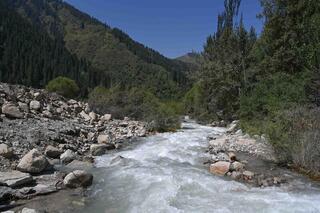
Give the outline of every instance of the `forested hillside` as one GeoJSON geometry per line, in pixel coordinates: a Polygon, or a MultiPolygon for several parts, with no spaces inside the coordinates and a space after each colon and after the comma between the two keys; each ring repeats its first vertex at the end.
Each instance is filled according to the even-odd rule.
{"type": "Polygon", "coordinates": [[[267,134],[279,155],[281,161],[287,163],[292,163],[299,168],[303,167],[307,171],[315,171],[320,172],[320,164],[319,125],[320,119],[319,110],[320,41],[320,3],[316,0],[261,0],[263,10],[259,17],[265,22],[263,31],[258,38],[253,28],[246,30],[241,16],[238,12],[241,0],[225,0],[225,10],[218,18],[218,28],[215,34],[208,37],[203,54],[205,59],[197,82],[194,86],[186,95],[185,100],[186,110],[200,120],[214,120],[221,119],[228,120],[239,119],[244,130],[252,134],[267,134]]]}
{"type": "MultiPolygon", "coordinates": [[[[1,28],[0,41],[0,81],[5,82],[23,84],[38,88],[44,86],[52,79],[59,76],[66,76],[75,80],[85,88],[90,85],[92,79],[95,74],[93,69],[87,60],[83,59],[79,59],[65,48],[63,42],[59,40],[53,39],[45,32],[38,29],[25,20],[17,13],[8,9],[1,1],[0,14],[0,24],[1,28]]],[[[84,95],[86,91],[82,90],[84,95]]]]}
{"type": "Polygon", "coordinates": [[[108,88],[119,85],[124,88],[137,87],[143,86],[161,98],[171,98],[186,88],[187,80],[185,72],[189,69],[188,65],[182,62],[169,59],[163,56],[157,52],[139,43],[134,41],[127,35],[119,29],[114,29],[104,24],[64,2],[59,0],[9,0],[10,7],[26,18],[34,25],[42,30],[46,30],[52,38],[63,41],[70,52],[75,53],[78,57],[87,59],[95,69],[101,71],[96,78],[95,86],[102,85],[108,88]]]}

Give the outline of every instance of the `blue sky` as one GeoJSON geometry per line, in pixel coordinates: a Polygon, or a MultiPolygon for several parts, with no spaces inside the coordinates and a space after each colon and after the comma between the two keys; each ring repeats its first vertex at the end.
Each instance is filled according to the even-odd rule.
{"type": "MultiPolygon", "coordinates": [[[[185,54],[192,51],[201,51],[208,35],[212,34],[216,30],[217,16],[223,9],[223,0],[64,0],[77,8],[106,23],[112,27],[117,27],[130,35],[133,39],[150,47],[158,51],[167,57],[174,58],[185,54]]],[[[259,0],[242,0],[242,4],[241,9],[244,16],[244,20],[247,27],[255,26],[258,32],[262,29],[262,21],[255,17],[261,10],[259,0]]]]}

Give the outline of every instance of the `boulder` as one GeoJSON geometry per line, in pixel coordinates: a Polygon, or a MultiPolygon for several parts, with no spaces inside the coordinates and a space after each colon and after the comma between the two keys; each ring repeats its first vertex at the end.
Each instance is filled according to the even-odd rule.
{"type": "Polygon", "coordinates": [[[225,137],[223,137],[213,140],[212,139],[209,143],[209,145],[214,147],[219,146],[224,146],[228,141],[229,140],[225,137]]]}
{"type": "Polygon", "coordinates": [[[21,211],[21,213],[37,213],[39,212],[33,209],[27,208],[23,208],[21,211]]]}
{"type": "Polygon", "coordinates": [[[238,125],[239,121],[233,121],[230,125],[227,130],[228,133],[235,132],[238,125]]]}
{"type": "Polygon", "coordinates": [[[6,115],[6,117],[11,118],[23,118],[23,114],[24,113],[20,112],[19,108],[14,105],[15,104],[9,103],[7,103],[2,106],[2,113],[6,115]]]}
{"type": "Polygon", "coordinates": [[[33,149],[22,158],[19,163],[17,167],[18,170],[22,172],[26,172],[28,173],[35,174],[43,172],[49,165],[49,163],[45,156],[40,153],[37,149],[33,149]]]}
{"type": "Polygon", "coordinates": [[[243,174],[244,179],[248,180],[252,180],[255,174],[253,172],[249,171],[244,171],[243,174]]]}
{"type": "Polygon", "coordinates": [[[31,110],[35,110],[36,111],[40,110],[41,106],[40,102],[38,101],[33,100],[33,101],[30,102],[29,106],[31,110]]]}
{"type": "Polygon", "coordinates": [[[47,118],[52,118],[53,116],[51,112],[47,110],[46,110],[42,112],[43,116],[47,118]]]}
{"type": "Polygon", "coordinates": [[[7,186],[12,188],[19,187],[29,184],[33,182],[33,179],[31,175],[27,173],[23,173],[18,171],[13,171],[9,172],[0,172],[0,185],[2,185],[7,186]]]}
{"type": "Polygon", "coordinates": [[[86,112],[82,111],[79,115],[86,121],[90,121],[91,119],[91,118],[86,112]]]}
{"type": "Polygon", "coordinates": [[[108,148],[106,144],[92,144],[90,147],[90,152],[92,156],[100,156],[106,153],[107,149],[108,148]]]}
{"type": "Polygon", "coordinates": [[[48,146],[47,147],[45,151],[45,155],[48,157],[56,159],[61,157],[60,156],[63,152],[63,151],[57,148],[50,145],[48,146]]]}
{"type": "Polygon", "coordinates": [[[97,114],[94,112],[90,112],[89,115],[91,121],[96,121],[97,119],[97,114]]]}
{"type": "Polygon", "coordinates": [[[112,119],[112,115],[110,114],[104,114],[106,115],[102,116],[100,120],[104,122],[107,122],[111,120],[112,119]]]}
{"type": "Polygon", "coordinates": [[[95,133],[91,132],[90,131],[87,135],[87,139],[90,141],[92,141],[94,139],[95,135],[95,133]]]}
{"type": "Polygon", "coordinates": [[[9,159],[13,157],[14,156],[13,149],[8,146],[9,145],[4,144],[0,144],[0,156],[2,156],[9,159]]]}
{"type": "Polygon", "coordinates": [[[72,162],[67,165],[63,168],[63,171],[70,172],[76,170],[83,170],[87,171],[92,169],[93,167],[92,163],[88,162],[81,161],[75,160],[72,161],[72,162]]]}
{"type": "Polygon", "coordinates": [[[241,179],[242,175],[242,173],[237,171],[233,171],[231,174],[231,178],[235,180],[237,180],[241,179]]]}
{"type": "Polygon", "coordinates": [[[76,154],[71,150],[69,149],[63,153],[60,157],[60,159],[62,162],[67,164],[71,162],[76,159],[76,154]]]}
{"type": "Polygon", "coordinates": [[[110,138],[109,135],[99,135],[97,139],[98,143],[101,144],[106,144],[110,142],[110,138]]]}
{"type": "Polygon", "coordinates": [[[240,171],[244,169],[245,168],[244,164],[243,164],[239,162],[236,161],[234,162],[230,165],[230,170],[233,171],[240,171]]]}
{"type": "Polygon", "coordinates": [[[63,182],[66,187],[70,188],[87,187],[91,185],[92,185],[93,177],[93,175],[85,171],[81,170],[77,170],[70,173],[65,177],[63,182]]]}
{"type": "Polygon", "coordinates": [[[230,162],[220,161],[222,162],[217,162],[213,164],[210,165],[210,172],[214,174],[223,176],[224,175],[229,172],[230,166],[230,162]]]}
{"type": "Polygon", "coordinates": [[[24,112],[29,112],[29,108],[28,104],[20,102],[18,104],[20,109],[24,112]]]}
{"type": "Polygon", "coordinates": [[[15,190],[14,190],[9,187],[4,186],[0,186],[0,204],[2,200],[3,201],[11,200],[15,193],[15,190]]]}

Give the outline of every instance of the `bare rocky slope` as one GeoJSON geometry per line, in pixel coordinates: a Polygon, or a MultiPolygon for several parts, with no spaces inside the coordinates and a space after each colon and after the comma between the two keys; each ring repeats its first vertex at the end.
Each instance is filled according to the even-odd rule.
{"type": "Polygon", "coordinates": [[[85,187],[91,184],[94,177],[89,173],[78,168],[91,167],[95,156],[102,155],[111,150],[118,149],[132,139],[148,135],[146,122],[133,121],[128,118],[121,120],[114,120],[110,114],[100,115],[91,111],[88,104],[80,101],[66,99],[56,94],[49,93],[44,90],[34,89],[22,86],[0,83],[0,190],[0,211],[15,206],[14,199],[28,199],[38,195],[49,194],[63,188],[70,188],[85,187]],[[62,165],[66,165],[70,168],[68,172],[57,170],[62,165]]]}

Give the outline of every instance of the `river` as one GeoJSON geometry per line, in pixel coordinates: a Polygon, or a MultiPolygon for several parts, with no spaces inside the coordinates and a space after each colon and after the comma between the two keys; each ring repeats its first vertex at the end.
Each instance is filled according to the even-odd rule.
{"type": "Polygon", "coordinates": [[[224,129],[202,126],[195,123],[184,123],[181,131],[174,133],[165,133],[147,137],[129,149],[99,157],[96,164],[99,168],[95,175],[95,182],[89,193],[88,202],[81,212],[107,212],[130,212],[134,213],[153,212],[255,212],[320,212],[320,190],[310,182],[302,178],[298,178],[287,186],[263,189],[251,187],[243,184],[210,174],[202,162],[208,157],[205,152],[208,135],[223,133],[224,129]],[[121,156],[125,158],[121,160],[116,157],[121,156]]]}

